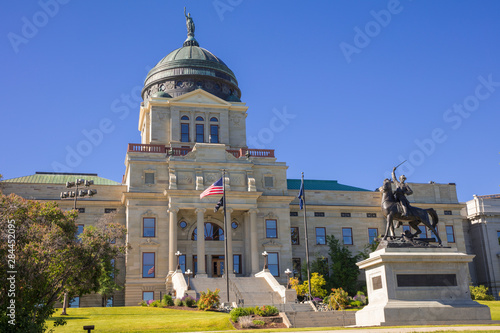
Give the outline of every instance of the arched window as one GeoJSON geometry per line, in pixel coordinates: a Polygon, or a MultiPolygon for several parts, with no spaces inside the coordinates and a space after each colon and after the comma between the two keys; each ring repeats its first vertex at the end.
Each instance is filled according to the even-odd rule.
{"type": "Polygon", "coordinates": [[[217,125],[210,125],[210,143],[219,143],[219,126],[217,125]]]}
{"type": "MultiPolygon", "coordinates": [[[[223,241],[224,239],[224,233],[223,229],[216,224],[208,222],[204,222],[204,236],[206,241],[223,241]]],[[[192,234],[191,240],[196,241],[197,239],[197,228],[195,228],[192,234]]]]}
{"type": "MultiPolygon", "coordinates": [[[[189,142],[189,123],[185,122],[181,122],[181,142],[189,142]]],[[[189,121],[189,117],[187,116],[182,116],[181,119],[181,121],[189,121]]]]}
{"type": "Polygon", "coordinates": [[[209,120],[212,122],[218,122],[218,119],[215,117],[213,117],[209,120]]]}
{"type": "Polygon", "coordinates": [[[196,116],[196,121],[204,121],[204,118],[200,116],[198,116],[197,118],[196,116]]]}

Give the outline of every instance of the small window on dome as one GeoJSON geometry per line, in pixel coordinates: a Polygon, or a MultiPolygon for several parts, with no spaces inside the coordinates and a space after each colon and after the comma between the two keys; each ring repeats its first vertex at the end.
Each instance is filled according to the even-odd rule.
{"type": "Polygon", "coordinates": [[[196,116],[196,121],[204,121],[204,118],[199,116],[197,118],[196,116]]]}
{"type": "Polygon", "coordinates": [[[218,119],[215,117],[213,117],[209,120],[212,122],[218,122],[218,119]]]}
{"type": "Polygon", "coordinates": [[[189,117],[187,116],[183,116],[182,115],[181,120],[189,120],[189,117]]]}

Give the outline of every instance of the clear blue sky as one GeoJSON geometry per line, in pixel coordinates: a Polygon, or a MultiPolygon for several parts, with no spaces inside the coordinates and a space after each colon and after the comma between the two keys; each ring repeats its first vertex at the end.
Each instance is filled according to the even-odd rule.
{"type": "Polygon", "coordinates": [[[410,160],[402,168],[410,182],[456,183],[460,201],[470,200],[473,194],[481,195],[499,193],[500,175],[499,133],[500,117],[500,45],[498,41],[500,1],[488,1],[289,1],[226,0],[206,1],[97,1],[42,0],[38,1],[10,1],[2,4],[0,49],[2,118],[0,173],[9,178],[32,174],[36,171],[53,171],[63,164],[68,172],[91,172],[121,182],[127,143],[141,142],[138,128],[139,103],[134,100],[150,68],[171,51],[181,46],[186,36],[183,6],[187,5],[196,25],[196,37],[200,45],[224,60],[237,76],[243,100],[248,106],[247,129],[249,146],[276,149],[276,157],[289,165],[288,178],[299,178],[302,170],[308,179],[333,179],[345,184],[371,189],[378,187],[394,166],[404,159],[410,160]],[[85,138],[83,132],[98,128],[107,122],[108,133],[71,167],[66,162],[68,149],[75,149],[85,138]],[[291,114],[283,126],[272,126],[276,112],[291,114]]]}

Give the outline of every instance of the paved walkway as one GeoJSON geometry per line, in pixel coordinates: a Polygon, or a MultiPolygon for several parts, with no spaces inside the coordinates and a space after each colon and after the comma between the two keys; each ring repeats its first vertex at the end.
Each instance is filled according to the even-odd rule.
{"type": "MultiPolygon", "coordinates": [[[[340,332],[359,333],[409,333],[424,332],[447,331],[454,331],[458,332],[463,331],[483,331],[500,332],[500,325],[493,326],[452,326],[454,327],[447,326],[425,327],[392,328],[385,327],[362,329],[351,328],[351,329],[328,330],[306,331],[295,331],[291,330],[286,332],[294,333],[295,332],[300,333],[304,332],[311,333],[329,333],[327,332],[336,333],[340,332]]],[[[235,331],[214,331],[212,332],[192,332],[195,333],[209,333],[222,332],[226,333],[235,331]]],[[[262,330],[263,333],[269,330],[262,330]]],[[[260,330],[254,330],[257,332],[260,330]]]]}

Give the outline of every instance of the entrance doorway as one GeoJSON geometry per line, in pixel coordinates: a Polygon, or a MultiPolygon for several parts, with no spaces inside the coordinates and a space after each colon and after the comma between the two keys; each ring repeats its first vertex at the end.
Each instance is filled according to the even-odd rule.
{"type": "Polygon", "coordinates": [[[224,256],[222,255],[216,255],[212,256],[212,277],[222,277],[222,276],[224,273],[224,256]]]}

